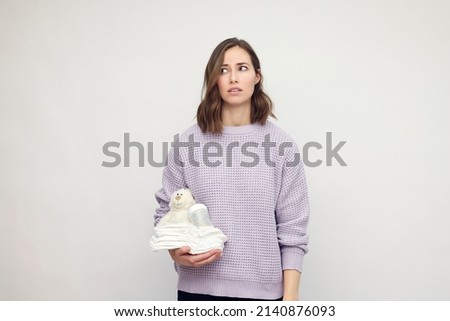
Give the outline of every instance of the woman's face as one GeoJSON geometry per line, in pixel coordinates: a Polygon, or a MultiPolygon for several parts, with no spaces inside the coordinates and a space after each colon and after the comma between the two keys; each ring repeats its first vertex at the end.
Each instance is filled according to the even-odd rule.
{"type": "Polygon", "coordinates": [[[251,102],[251,98],[253,94],[255,85],[260,81],[260,75],[255,71],[248,53],[243,49],[237,46],[227,50],[224,56],[224,60],[221,69],[221,74],[217,83],[221,97],[224,103],[224,107],[250,107],[251,102]]]}

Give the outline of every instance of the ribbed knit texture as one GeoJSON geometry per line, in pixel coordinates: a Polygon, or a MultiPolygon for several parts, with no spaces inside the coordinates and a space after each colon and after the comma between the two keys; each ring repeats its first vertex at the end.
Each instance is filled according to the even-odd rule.
{"type": "Polygon", "coordinates": [[[302,269],[303,257],[307,252],[308,237],[306,232],[309,216],[309,205],[305,175],[297,146],[290,136],[268,120],[265,125],[255,124],[240,126],[225,126],[222,134],[202,133],[198,125],[194,125],[180,135],[179,143],[193,141],[190,154],[188,147],[179,147],[177,154],[172,147],[168,157],[168,162],[163,172],[163,186],[155,195],[159,205],[155,214],[155,225],[167,211],[171,193],[182,187],[189,188],[197,202],[207,205],[212,224],[221,230],[228,238],[221,259],[200,268],[176,266],[179,277],[178,289],[186,292],[248,298],[275,299],[283,296],[282,269],[302,269]],[[263,145],[267,134],[273,146],[269,148],[263,145]],[[207,142],[209,147],[204,156],[204,146],[207,142]],[[223,148],[220,156],[219,144],[223,148]],[[255,161],[257,155],[260,161],[255,161]]]}

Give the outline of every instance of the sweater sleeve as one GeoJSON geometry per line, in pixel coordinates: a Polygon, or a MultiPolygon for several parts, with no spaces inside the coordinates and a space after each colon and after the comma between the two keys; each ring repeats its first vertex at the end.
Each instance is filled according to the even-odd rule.
{"type": "Polygon", "coordinates": [[[154,216],[154,225],[158,224],[161,218],[170,211],[169,205],[170,197],[172,193],[181,188],[185,188],[186,186],[184,178],[183,167],[179,153],[172,147],[167,157],[166,165],[163,170],[162,181],[162,188],[155,193],[155,198],[159,205],[156,209],[154,216]]]}
{"type": "Polygon", "coordinates": [[[295,269],[301,272],[303,263],[303,257],[308,251],[308,242],[309,238],[306,231],[309,219],[309,205],[308,194],[305,175],[302,161],[297,146],[293,142],[293,147],[287,150],[285,159],[282,170],[282,178],[280,190],[277,200],[276,206],[277,234],[281,252],[282,269],[295,269]]]}

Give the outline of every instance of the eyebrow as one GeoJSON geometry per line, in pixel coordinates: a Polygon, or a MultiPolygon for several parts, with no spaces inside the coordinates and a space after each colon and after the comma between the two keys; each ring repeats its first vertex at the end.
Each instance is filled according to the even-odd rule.
{"type": "MultiPolygon", "coordinates": [[[[242,62],[235,64],[239,66],[242,65],[248,65],[250,64],[245,62],[242,62]]],[[[222,67],[225,66],[227,66],[228,68],[229,64],[223,64],[222,67]]]]}

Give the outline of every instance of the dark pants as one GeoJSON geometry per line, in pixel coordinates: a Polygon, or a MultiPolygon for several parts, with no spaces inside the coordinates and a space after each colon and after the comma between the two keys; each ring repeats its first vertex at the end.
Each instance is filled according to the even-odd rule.
{"type": "Polygon", "coordinates": [[[233,297],[217,296],[201,294],[196,294],[182,291],[178,290],[178,301],[282,301],[282,297],[278,299],[273,300],[269,300],[250,298],[239,298],[233,297]]]}

